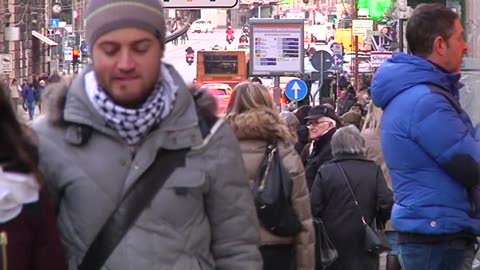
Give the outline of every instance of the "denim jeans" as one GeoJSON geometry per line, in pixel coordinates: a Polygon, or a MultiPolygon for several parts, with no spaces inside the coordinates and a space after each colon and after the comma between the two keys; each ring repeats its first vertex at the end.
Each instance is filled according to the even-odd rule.
{"type": "Polygon", "coordinates": [[[32,120],[35,113],[35,106],[36,106],[35,102],[27,102],[27,107],[30,119],[31,120],[32,120]]]}
{"type": "Polygon", "coordinates": [[[470,241],[458,238],[453,240],[434,243],[405,243],[399,244],[400,258],[400,262],[403,270],[471,270],[475,252],[475,245],[470,241]]]}
{"type": "Polygon", "coordinates": [[[385,233],[390,245],[391,245],[392,249],[389,253],[388,251],[388,255],[392,255],[399,256],[398,239],[398,235],[396,231],[394,231],[386,230],[385,233]]]}

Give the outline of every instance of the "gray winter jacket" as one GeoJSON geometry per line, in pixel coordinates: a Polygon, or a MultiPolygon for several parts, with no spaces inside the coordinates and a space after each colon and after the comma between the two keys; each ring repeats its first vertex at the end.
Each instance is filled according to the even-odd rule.
{"type": "Polygon", "coordinates": [[[173,149],[191,148],[186,161],[186,166],[175,170],[158,194],[118,245],[102,269],[117,270],[144,270],[163,269],[174,270],[241,269],[250,270],[261,269],[261,259],[257,246],[259,241],[258,224],[251,194],[248,188],[244,166],[238,143],[232,131],[220,121],[212,129],[213,135],[203,139],[200,133],[193,99],[175,70],[169,66],[170,73],[180,86],[172,112],[136,147],[134,156],[129,147],[114,130],[106,126],[105,122],[94,109],[85,92],[83,74],[74,81],[70,89],[53,89],[49,91],[53,98],[49,103],[52,109],[60,108],[35,122],[34,127],[38,134],[41,159],[40,166],[58,212],[58,223],[67,254],[69,269],[76,269],[100,229],[128,189],[153,162],[156,153],[160,148],[173,149]]]}

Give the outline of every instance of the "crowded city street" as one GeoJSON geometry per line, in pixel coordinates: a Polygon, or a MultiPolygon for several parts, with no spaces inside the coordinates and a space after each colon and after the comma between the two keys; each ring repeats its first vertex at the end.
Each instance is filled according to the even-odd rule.
{"type": "Polygon", "coordinates": [[[407,270],[480,270],[480,28],[480,0],[0,0],[0,270],[407,270]]]}

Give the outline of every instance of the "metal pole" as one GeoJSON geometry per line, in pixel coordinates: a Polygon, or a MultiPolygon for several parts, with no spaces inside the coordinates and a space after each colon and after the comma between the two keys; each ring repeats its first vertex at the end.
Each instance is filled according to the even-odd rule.
{"type": "Polygon", "coordinates": [[[258,18],[261,18],[261,6],[259,2],[258,7],[258,18]]]}
{"type": "MultiPolygon", "coordinates": [[[[354,64],[354,85],[355,91],[358,91],[358,84],[359,80],[358,75],[359,75],[358,66],[359,62],[358,55],[358,36],[355,35],[354,38],[353,44],[353,48],[355,53],[354,64]]],[[[353,4],[352,11],[353,12],[352,17],[353,19],[357,19],[358,14],[358,10],[357,1],[359,0],[353,0],[353,4]]]]}
{"type": "MultiPolygon", "coordinates": [[[[320,93],[323,86],[324,76],[324,65],[323,54],[321,54],[320,69],[320,76],[318,86],[316,92],[313,94],[312,99],[312,103],[314,107],[315,105],[315,100],[316,96],[320,93]]],[[[321,97],[321,93],[319,99],[319,105],[320,103],[321,97]]]]}
{"type": "Polygon", "coordinates": [[[75,28],[75,21],[74,17],[75,7],[75,0],[71,0],[71,12],[72,28],[72,33],[74,37],[74,47],[76,47],[76,43],[75,28]]]}
{"type": "Polygon", "coordinates": [[[274,88],[273,97],[274,101],[277,106],[278,111],[280,112],[282,108],[281,109],[281,104],[280,100],[281,96],[280,81],[280,76],[274,76],[274,88]]]}

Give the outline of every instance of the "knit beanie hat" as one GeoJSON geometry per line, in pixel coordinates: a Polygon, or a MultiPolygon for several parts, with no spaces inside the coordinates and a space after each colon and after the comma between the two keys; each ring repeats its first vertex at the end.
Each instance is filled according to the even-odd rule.
{"type": "Polygon", "coordinates": [[[164,12],[159,0],[89,0],[86,12],[86,38],[91,51],[93,46],[98,38],[107,33],[119,29],[132,27],[148,31],[158,38],[163,50],[165,42],[165,37],[166,29],[164,17],[164,12]]]}

